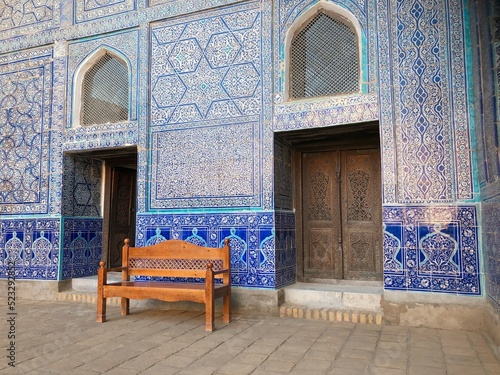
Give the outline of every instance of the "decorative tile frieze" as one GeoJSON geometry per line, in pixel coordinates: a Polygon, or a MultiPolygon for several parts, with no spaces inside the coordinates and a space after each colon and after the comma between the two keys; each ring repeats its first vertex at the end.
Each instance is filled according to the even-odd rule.
{"type": "Polygon", "coordinates": [[[478,230],[476,206],[431,206],[427,207],[417,206],[395,207],[386,206],[383,210],[384,232],[384,284],[386,289],[392,289],[481,295],[481,281],[479,263],[478,230]]]}
{"type": "Polygon", "coordinates": [[[81,277],[96,275],[102,255],[102,219],[98,218],[94,219],[80,218],[64,218],[63,229],[62,271],[62,279],[81,277]]]}
{"type": "Polygon", "coordinates": [[[353,95],[338,97],[334,97],[322,100],[290,102],[275,106],[275,120],[274,131],[293,130],[311,128],[316,128],[330,126],[371,121],[377,121],[379,117],[379,113],[378,96],[370,94],[362,95],[357,94],[353,95]]]}
{"type": "Polygon", "coordinates": [[[31,0],[0,0],[0,40],[8,39],[19,35],[28,34],[33,34],[42,31],[59,27],[60,23],[60,12],[61,0],[39,0],[35,1],[31,0]]]}
{"type": "Polygon", "coordinates": [[[258,162],[260,155],[258,137],[258,122],[230,124],[219,124],[215,126],[200,127],[178,130],[156,132],[152,133],[151,160],[151,177],[152,187],[150,208],[155,209],[165,208],[258,206],[260,202],[260,170],[258,162]]]}
{"type": "Polygon", "coordinates": [[[15,279],[26,279],[57,280],[59,268],[59,253],[60,221],[57,219],[31,219],[18,219],[14,220],[4,219],[0,222],[0,278],[7,278],[9,270],[14,269],[15,279]]]}
{"type": "Polygon", "coordinates": [[[85,22],[91,20],[97,20],[117,14],[131,11],[136,9],[136,0],[74,0],[75,8],[75,23],[85,22]]]}
{"type": "Polygon", "coordinates": [[[50,89],[52,82],[53,69],[52,60],[52,50],[48,48],[42,48],[0,57],[0,133],[1,135],[0,172],[2,179],[0,186],[0,214],[4,215],[36,213],[48,213],[50,153],[49,148],[50,142],[52,93],[50,89]]]}
{"type": "Polygon", "coordinates": [[[275,288],[275,265],[274,253],[271,249],[274,235],[272,229],[274,218],[272,213],[244,213],[212,214],[206,213],[204,214],[138,215],[137,226],[136,246],[141,246],[145,244],[152,244],[167,239],[181,239],[211,247],[221,247],[225,238],[229,239],[231,249],[232,281],[234,285],[252,287],[275,288]]]}

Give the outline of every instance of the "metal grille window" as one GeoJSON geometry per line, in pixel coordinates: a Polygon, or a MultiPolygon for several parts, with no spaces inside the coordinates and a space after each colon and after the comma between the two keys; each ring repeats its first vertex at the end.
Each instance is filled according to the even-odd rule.
{"type": "Polygon", "coordinates": [[[129,94],[128,71],[127,65],[119,59],[107,53],[105,53],[85,74],[83,79],[82,104],[82,109],[81,124],[86,125],[113,123],[128,120],[129,94]]]}
{"type": "Polygon", "coordinates": [[[344,94],[359,92],[359,56],[357,35],[348,25],[324,13],[317,13],[293,39],[291,43],[290,68],[290,97],[295,98],[302,98],[344,94]]]}

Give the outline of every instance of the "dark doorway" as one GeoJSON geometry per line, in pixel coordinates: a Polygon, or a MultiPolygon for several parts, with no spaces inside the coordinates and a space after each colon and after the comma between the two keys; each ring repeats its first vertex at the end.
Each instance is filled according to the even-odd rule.
{"type": "Polygon", "coordinates": [[[133,246],[135,242],[135,235],[136,213],[135,209],[136,199],[136,170],[118,166],[108,166],[110,174],[110,189],[111,193],[109,196],[109,227],[108,232],[109,236],[108,245],[108,261],[109,267],[117,267],[122,265],[122,249],[125,238],[129,238],[133,246]]]}
{"type": "Polygon", "coordinates": [[[136,208],[137,160],[137,149],[134,145],[130,147],[115,148],[96,150],[91,150],[80,154],[80,156],[102,161],[103,163],[103,191],[102,212],[103,223],[102,230],[102,259],[106,261],[108,267],[114,267],[121,266],[121,257],[123,242],[125,238],[129,238],[133,246],[135,242],[136,216],[136,208]]]}
{"type": "Polygon", "coordinates": [[[296,235],[298,276],[301,281],[315,281],[319,279],[354,280],[382,280],[382,243],[380,153],[378,123],[370,123],[285,133],[280,133],[281,137],[291,144],[294,193],[294,207],[296,211],[296,235]]]}

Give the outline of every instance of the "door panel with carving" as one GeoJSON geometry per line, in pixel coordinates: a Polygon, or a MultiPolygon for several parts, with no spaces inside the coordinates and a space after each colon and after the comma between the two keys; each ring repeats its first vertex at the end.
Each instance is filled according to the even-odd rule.
{"type": "Polygon", "coordinates": [[[302,170],[303,198],[302,202],[304,251],[304,276],[317,277],[337,278],[342,276],[342,255],[338,248],[339,244],[340,213],[338,209],[338,182],[336,174],[338,162],[338,151],[331,152],[303,153],[302,158],[303,172],[302,170]]]}
{"type": "Polygon", "coordinates": [[[344,278],[351,279],[377,280],[382,278],[381,262],[381,212],[379,150],[366,150],[342,151],[342,185],[341,189],[342,201],[342,218],[344,261],[344,278]]]}
{"type": "Polygon", "coordinates": [[[380,162],[378,149],[369,149],[365,150],[338,150],[319,152],[301,152],[302,169],[301,174],[301,198],[303,273],[304,278],[321,278],[378,280],[382,278],[381,261],[381,229],[380,162]]]}

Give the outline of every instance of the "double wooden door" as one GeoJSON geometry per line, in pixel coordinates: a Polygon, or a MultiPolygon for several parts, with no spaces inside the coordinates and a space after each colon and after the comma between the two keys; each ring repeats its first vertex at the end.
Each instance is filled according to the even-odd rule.
{"type": "Polygon", "coordinates": [[[299,203],[301,210],[299,214],[302,254],[302,271],[304,279],[320,278],[335,279],[382,280],[381,205],[380,159],[379,149],[363,149],[361,150],[337,150],[306,152],[300,152],[301,168],[299,203]]]}

